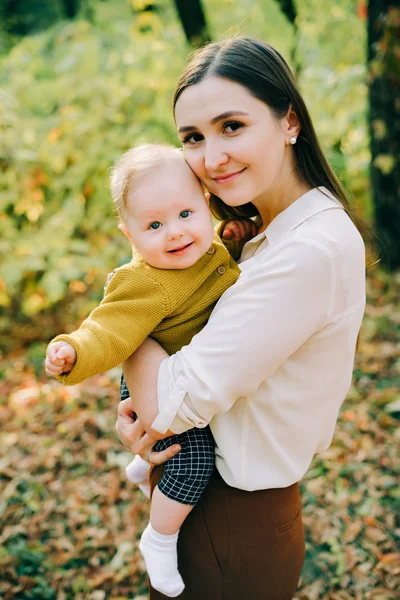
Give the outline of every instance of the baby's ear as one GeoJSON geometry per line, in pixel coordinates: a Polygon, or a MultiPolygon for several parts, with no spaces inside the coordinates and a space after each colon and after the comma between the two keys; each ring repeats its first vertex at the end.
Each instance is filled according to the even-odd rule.
{"type": "Polygon", "coordinates": [[[207,202],[209,205],[210,199],[210,193],[209,191],[205,191],[204,195],[207,202]]]}
{"type": "Polygon", "coordinates": [[[120,223],[118,226],[118,229],[121,230],[128,239],[130,242],[133,247],[134,245],[134,244],[132,236],[128,228],[124,223],[120,223]]]}

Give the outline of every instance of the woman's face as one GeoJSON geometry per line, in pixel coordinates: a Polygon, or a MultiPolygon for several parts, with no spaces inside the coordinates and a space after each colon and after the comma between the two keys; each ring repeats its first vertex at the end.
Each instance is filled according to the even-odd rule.
{"type": "Polygon", "coordinates": [[[258,208],[277,192],[293,171],[293,158],[288,139],[293,133],[293,128],[286,118],[278,120],[267,105],[250,94],[246,88],[239,84],[223,78],[209,77],[183,91],[176,104],[175,117],[186,160],[194,172],[210,191],[219,197],[229,206],[236,206],[253,202],[258,208]]]}

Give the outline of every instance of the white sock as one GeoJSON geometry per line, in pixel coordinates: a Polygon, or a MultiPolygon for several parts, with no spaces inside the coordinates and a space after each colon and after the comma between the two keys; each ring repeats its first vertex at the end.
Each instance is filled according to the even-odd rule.
{"type": "Polygon", "coordinates": [[[179,532],[172,535],[166,535],[158,533],[149,523],[142,535],[139,547],[144,558],[147,570],[152,587],[161,593],[169,597],[175,597],[182,593],[185,586],[178,570],[177,551],[177,543],[179,532]]]}
{"type": "Polygon", "coordinates": [[[136,455],[133,461],[130,462],[125,469],[125,472],[128,479],[133,483],[139,484],[148,482],[150,465],[145,461],[138,455],[136,455]]]}

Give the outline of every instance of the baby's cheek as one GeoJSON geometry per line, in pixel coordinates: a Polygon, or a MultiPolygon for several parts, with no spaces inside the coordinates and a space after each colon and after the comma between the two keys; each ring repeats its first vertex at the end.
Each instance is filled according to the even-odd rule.
{"type": "Polygon", "coordinates": [[[210,247],[212,243],[214,238],[214,230],[212,222],[210,226],[208,229],[208,235],[207,240],[209,244],[210,247]]]}

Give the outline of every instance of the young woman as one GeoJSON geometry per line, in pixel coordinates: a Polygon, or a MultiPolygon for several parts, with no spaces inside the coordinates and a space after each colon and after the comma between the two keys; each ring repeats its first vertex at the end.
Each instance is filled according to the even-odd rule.
{"type": "MultiPolygon", "coordinates": [[[[323,156],[305,105],[283,58],[269,45],[253,39],[241,38],[208,45],[196,54],[179,80],[174,102],[175,119],[187,162],[211,193],[214,213],[219,217],[255,216],[259,233],[244,246],[240,262],[241,274],[237,282],[223,294],[204,329],[183,350],[169,357],[154,340],[148,339],[123,368],[127,382],[135,397],[121,402],[116,426],[122,440],[155,466],[167,460],[179,446],[158,454],[151,450],[156,439],[209,424],[216,442],[216,472],[203,497],[182,528],[179,541],[179,566],[186,588],[179,598],[190,600],[240,600],[290,600],[295,593],[305,555],[298,482],[306,472],[314,454],[330,446],[339,409],[350,385],[357,337],[365,307],[365,253],[362,238],[354,225],[344,191],[323,156]],[[141,421],[132,423],[133,405],[141,421]]],[[[162,466],[152,470],[153,486],[159,478],[162,466]]],[[[165,597],[152,589],[151,600],[165,597]]]]}

